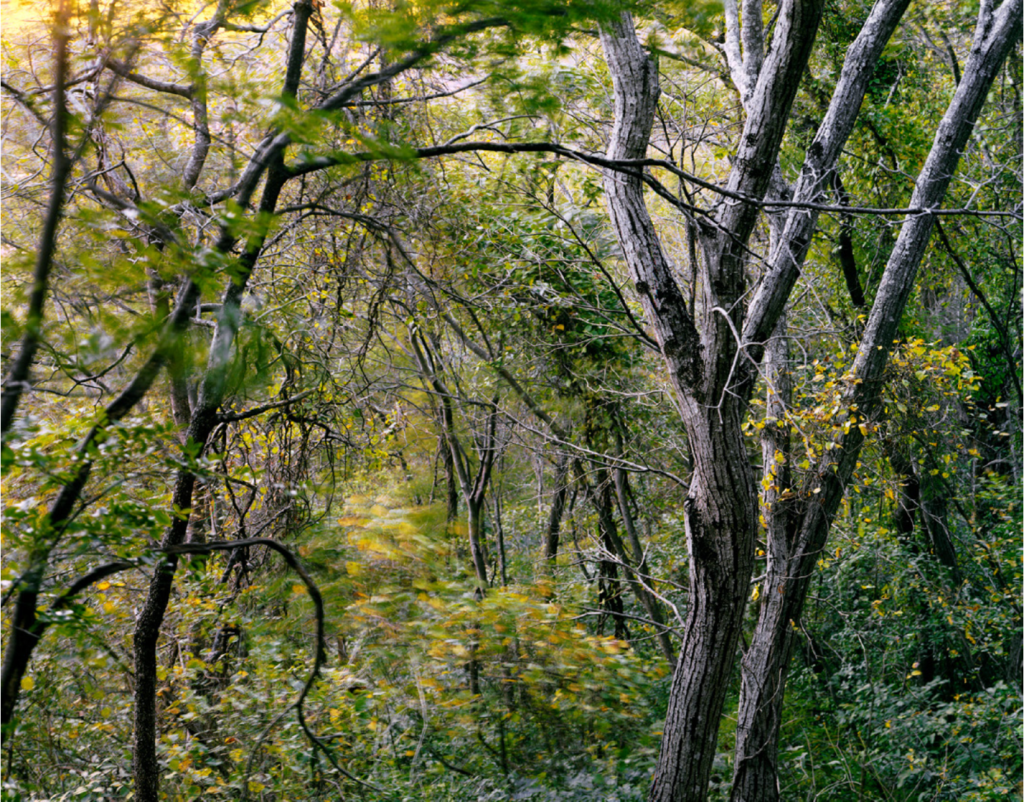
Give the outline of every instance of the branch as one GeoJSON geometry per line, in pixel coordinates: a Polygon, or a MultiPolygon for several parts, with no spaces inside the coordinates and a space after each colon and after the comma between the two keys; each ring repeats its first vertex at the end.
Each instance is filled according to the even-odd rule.
{"type": "MultiPolygon", "coordinates": [[[[659,159],[613,159],[548,142],[527,142],[519,143],[472,141],[416,148],[350,152],[341,152],[320,156],[305,156],[286,168],[290,177],[299,177],[327,168],[384,160],[396,161],[434,158],[468,153],[489,152],[506,154],[551,153],[600,169],[606,169],[637,177],[657,190],[651,177],[643,172],[643,168],[662,168],[699,187],[716,193],[726,198],[767,210],[780,209],[798,209],[832,213],[883,216],[927,215],[950,216],[1005,217],[1024,221],[1020,205],[1014,211],[961,208],[948,209],[917,207],[892,208],[827,204],[811,200],[786,200],[758,198],[721,186],[681,169],[670,161],[659,159]]],[[[667,199],[696,213],[705,213],[699,209],[682,204],[668,194],[667,199]]]]}
{"type": "MultiPolygon", "coordinates": [[[[769,256],[769,268],[749,307],[743,330],[743,342],[756,344],[766,342],[774,330],[798,277],[817,223],[817,213],[824,210],[818,202],[824,193],[828,176],[832,171],[857,119],[867,86],[879,58],[909,4],[909,0],[877,0],[868,18],[846,56],[840,78],[825,116],[807,153],[794,193],[794,203],[809,210],[810,214],[789,216],[780,240],[769,256]]],[[[905,214],[933,214],[937,204],[928,204],[928,209],[906,210],[905,214]]],[[[840,206],[840,214],[852,214],[862,210],[857,207],[840,206]]],[[[755,345],[755,362],[760,359],[760,345],[755,345]]]]}
{"type": "MultiPolygon", "coordinates": [[[[227,551],[250,546],[264,546],[279,553],[288,565],[302,580],[314,605],[316,624],[316,644],[314,664],[297,698],[272,722],[271,727],[290,710],[295,709],[300,725],[307,737],[316,749],[321,750],[338,772],[349,779],[365,787],[380,792],[380,788],[354,776],[339,765],[328,746],[311,731],[305,719],[304,702],[320,674],[321,668],[327,660],[325,629],[325,613],[322,595],[317,585],[294,553],[278,541],[268,538],[251,538],[217,543],[187,543],[163,547],[161,551],[170,555],[195,554],[209,554],[216,551],[227,551]]],[[[243,799],[247,799],[248,777],[254,755],[270,730],[269,726],[264,732],[250,756],[243,785],[243,799]]]]}
{"type": "Polygon", "coordinates": [[[194,91],[194,86],[181,84],[150,78],[132,71],[126,63],[116,59],[109,59],[107,65],[113,72],[131,82],[152,90],[181,97],[187,99],[192,99],[194,91]]]}
{"type": "Polygon", "coordinates": [[[1017,373],[1017,361],[1014,357],[1011,347],[1011,342],[1008,332],[989,303],[986,297],[971,275],[967,267],[961,258],[952,247],[940,222],[936,219],[936,229],[943,248],[953,261],[965,281],[972,292],[980,301],[987,311],[993,324],[998,331],[1010,374],[1013,380],[1019,401],[1024,402],[1024,391],[1017,373]]]}
{"type": "Polygon", "coordinates": [[[233,413],[222,413],[217,416],[217,422],[222,423],[235,422],[258,416],[263,413],[272,409],[280,408],[297,402],[307,397],[313,393],[313,390],[307,390],[295,396],[280,401],[267,403],[244,411],[233,413]]]}
{"type": "Polygon", "coordinates": [[[480,20],[463,25],[454,26],[445,33],[428,42],[408,56],[376,72],[348,84],[320,103],[316,108],[321,111],[332,110],[344,107],[353,98],[367,88],[385,81],[425,60],[458,37],[496,27],[507,27],[510,23],[503,18],[497,17],[480,20]]]}

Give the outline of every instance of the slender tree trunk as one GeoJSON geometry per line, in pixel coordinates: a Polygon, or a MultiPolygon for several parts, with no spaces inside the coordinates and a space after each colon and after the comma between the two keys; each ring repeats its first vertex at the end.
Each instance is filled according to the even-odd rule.
{"type": "Polygon", "coordinates": [[[505,540],[501,512],[501,504],[498,492],[495,492],[493,502],[494,510],[493,517],[498,553],[499,568],[502,587],[508,587],[508,582],[505,540]]]}
{"type": "Polygon", "coordinates": [[[544,543],[544,563],[548,572],[553,574],[556,564],[559,544],[561,525],[568,493],[568,483],[570,463],[568,455],[560,452],[556,461],[554,483],[555,490],[549,514],[544,543]]]}
{"type": "Polygon", "coordinates": [[[484,514],[484,499],[470,497],[466,499],[468,536],[472,562],[477,581],[478,591],[482,594],[483,590],[489,585],[488,579],[487,556],[484,531],[483,532],[484,514]]]}
{"type": "Polygon", "coordinates": [[[446,434],[442,433],[441,438],[441,453],[445,476],[446,512],[446,521],[449,526],[458,519],[458,504],[459,496],[458,481],[455,470],[451,449],[448,443],[446,434]]]}
{"type": "Polygon", "coordinates": [[[30,566],[21,580],[13,614],[11,638],[5,650],[0,685],[2,689],[2,725],[12,721],[21,689],[21,681],[27,670],[33,652],[49,625],[48,621],[39,619],[37,613],[38,599],[51,550],[56,546],[65,523],[72,514],[91,473],[93,461],[88,457],[91,446],[104,429],[122,419],[146,395],[165,364],[168,353],[176,347],[198,300],[198,287],[188,280],[180,291],[174,311],[165,322],[159,343],[152,354],[121,393],[106,408],[103,416],[104,424],[93,427],[76,448],[78,459],[72,474],[49,508],[46,524],[53,535],[30,557],[30,566]]]}
{"type": "Polygon", "coordinates": [[[791,622],[798,611],[793,604],[798,597],[790,586],[801,569],[799,555],[795,555],[789,502],[783,496],[792,494],[789,455],[789,426],[785,416],[791,397],[785,320],[783,316],[766,350],[763,363],[768,389],[764,428],[761,437],[764,486],[762,507],[767,526],[767,569],[760,595],[760,610],[756,630],[742,661],[741,698],[736,734],[736,755],[732,799],[745,801],[777,799],[777,752],[781,707],[770,702],[781,695],[794,643],[791,622]]]}
{"type": "MultiPolygon", "coordinates": [[[[599,514],[599,524],[605,549],[611,552],[620,562],[627,582],[641,606],[653,623],[658,644],[669,665],[674,667],[676,660],[674,649],[665,622],[665,617],[660,602],[647,588],[637,575],[634,566],[639,565],[643,554],[628,508],[620,504],[619,509],[631,540],[634,557],[630,557],[618,531],[613,514],[611,482],[605,469],[599,467],[596,472],[597,487],[593,494],[599,514]]],[[[623,478],[618,477],[617,490],[623,478]]]]}
{"type": "MultiPolygon", "coordinates": [[[[172,552],[157,564],[136,623],[133,647],[136,686],[133,743],[133,770],[136,802],[159,802],[160,771],[156,751],[157,645],[177,566],[177,558],[172,552]]],[[[195,407],[185,438],[200,454],[217,422],[217,414],[226,394],[230,363],[241,318],[241,303],[249,279],[261,253],[266,233],[249,239],[223,297],[195,407]]],[[[237,198],[240,208],[247,208],[256,187],[255,177],[267,172],[257,213],[268,217],[274,214],[281,191],[289,177],[284,165],[283,150],[288,141],[282,140],[268,152],[260,153],[261,164],[237,198]]],[[[313,4],[299,0],[294,7],[293,27],[282,93],[293,98],[297,93],[305,51],[305,38],[313,4]]],[[[176,517],[160,544],[165,548],[179,546],[185,541],[196,475],[187,466],[178,473],[172,497],[176,517]]],[[[216,249],[227,254],[235,245],[235,235],[224,228],[216,249]]]]}
{"type": "MultiPolygon", "coordinates": [[[[793,646],[794,634],[817,560],[826,543],[829,525],[835,516],[879,402],[882,377],[902,313],[910,293],[936,217],[932,215],[917,215],[906,218],[883,275],[841,405],[849,417],[839,443],[827,451],[794,497],[791,507],[779,507],[792,521],[785,526],[784,558],[770,563],[759,619],[743,668],[733,802],[756,802],[779,799],[775,760],[787,668],[793,646]]],[[[967,69],[942,120],[911,200],[912,208],[937,208],[941,204],[992,82],[1014,43],[1020,38],[1022,0],[1007,0],[996,10],[990,5],[982,6],[967,69]]],[[[788,229],[798,215],[791,215],[788,229]]]]}
{"type": "MultiPolygon", "coordinates": [[[[676,658],[674,649],[667,625],[665,612],[660,601],[648,587],[646,574],[647,568],[645,555],[629,505],[629,494],[628,477],[625,471],[617,467],[613,469],[613,478],[620,517],[629,539],[632,556],[631,562],[620,545],[622,560],[633,567],[627,575],[642,606],[652,621],[659,646],[670,667],[675,668],[676,658]]],[[[617,453],[622,454],[622,442],[621,433],[616,426],[616,441],[617,453]]]]}
{"type": "Polygon", "coordinates": [[[36,257],[25,320],[25,329],[17,354],[12,360],[0,394],[0,434],[6,434],[11,426],[21,397],[28,388],[31,368],[42,337],[45,304],[50,274],[57,245],[58,225],[63,215],[67,180],[71,170],[71,161],[66,151],[67,119],[65,85],[67,78],[67,47],[69,35],[68,2],[59,3],[53,26],[54,38],[53,99],[51,130],[51,166],[50,193],[36,257]]]}

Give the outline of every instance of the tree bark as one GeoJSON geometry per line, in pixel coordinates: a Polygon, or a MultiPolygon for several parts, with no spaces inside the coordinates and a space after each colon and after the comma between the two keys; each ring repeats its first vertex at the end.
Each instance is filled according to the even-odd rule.
{"type": "Polygon", "coordinates": [[[567,454],[559,453],[556,462],[554,482],[555,489],[545,534],[544,549],[544,563],[548,572],[554,574],[558,551],[562,518],[564,514],[565,504],[568,493],[568,482],[570,462],[567,454]]]}
{"type": "MultiPolygon", "coordinates": [[[[690,602],[680,655],[673,678],[661,751],[649,798],[655,802],[704,799],[715,752],[720,719],[739,638],[752,570],[758,523],[757,491],[741,427],[746,404],[732,384],[737,345],[735,331],[742,323],[745,246],[758,215],[755,204],[740,203],[723,206],[715,225],[701,230],[703,313],[699,334],[666,260],[643,201],[640,175],[605,172],[605,189],[613,225],[647,318],[662,351],[693,456],[694,472],[685,505],[687,546],[690,556],[690,602]]],[[[790,107],[820,20],[821,3],[790,0],[781,7],[773,46],[749,103],[750,112],[727,188],[758,200],[767,191],[790,107]]],[[[612,159],[639,159],[645,157],[659,92],[655,67],[640,47],[628,14],[602,28],[601,38],[613,80],[616,116],[607,155],[612,159]]]]}
{"type": "Polygon", "coordinates": [[[30,371],[42,337],[45,303],[50,273],[57,244],[57,228],[63,215],[67,180],[71,170],[71,160],[66,152],[67,118],[65,84],[67,77],[67,47],[69,35],[68,2],[60,2],[54,24],[54,71],[53,104],[51,128],[51,148],[52,160],[49,197],[35,262],[23,337],[17,354],[12,361],[0,394],[0,434],[6,434],[11,426],[21,397],[29,386],[30,371]]]}
{"type": "MultiPolygon", "coordinates": [[[[888,260],[840,407],[846,410],[846,433],[824,454],[791,503],[776,508],[793,521],[778,529],[786,535],[772,544],[785,559],[771,560],[758,622],[743,668],[733,794],[733,802],[758,802],[779,799],[775,760],[786,673],[794,641],[794,633],[820,553],[825,547],[829,528],[854,469],[870,422],[878,407],[883,373],[892,344],[936,216],[925,214],[907,218],[888,260]]],[[[995,76],[1021,32],[1021,0],[1006,0],[997,11],[983,4],[967,69],[940,124],[930,154],[918,178],[911,204],[913,208],[937,208],[941,203],[995,76]]]]}
{"type": "Polygon", "coordinates": [[[761,437],[763,473],[762,513],[767,525],[767,569],[760,595],[760,606],[757,627],[742,661],[740,701],[736,734],[736,757],[732,794],[732,800],[778,799],[777,754],[781,707],[770,702],[781,695],[794,643],[789,624],[795,614],[792,602],[798,598],[787,586],[798,566],[793,553],[791,514],[791,502],[784,496],[792,494],[789,455],[789,426],[785,416],[791,398],[785,318],[783,317],[766,349],[763,365],[768,389],[764,428],[761,437]]]}

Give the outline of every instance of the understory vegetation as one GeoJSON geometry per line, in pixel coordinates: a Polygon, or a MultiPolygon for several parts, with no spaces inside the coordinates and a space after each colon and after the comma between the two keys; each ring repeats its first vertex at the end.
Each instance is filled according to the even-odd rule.
{"type": "MultiPolygon", "coordinates": [[[[754,800],[1008,800],[1022,797],[1021,81],[1019,29],[964,148],[938,215],[914,208],[940,120],[960,88],[989,3],[913,2],[878,57],[850,133],[818,195],[801,201],[800,172],[873,3],[827,0],[758,198],[734,188],[758,95],[743,88],[736,3],[406,2],[21,3],[3,4],[3,427],[3,800],[365,800],[369,802],[648,800],[674,717],[673,670],[686,662],[704,587],[707,473],[692,398],[710,432],[737,423],[737,451],[756,495],[735,643],[721,669],[723,700],[699,769],[702,800],[737,800],[748,683],[771,596],[806,594],[784,624],[774,787],[754,800]],[[652,315],[669,303],[642,278],[610,196],[617,176],[641,190],[683,310],[701,324],[698,352],[721,369],[712,393],[685,387],[685,351],[652,315]],[[607,148],[624,127],[613,48],[626,39],[625,7],[660,84],[644,164],[607,148]],[[935,221],[867,402],[855,403],[863,355],[905,227],[924,216],[935,221]],[[788,219],[821,210],[778,326],[741,345],[788,219]],[[825,544],[807,552],[809,576],[777,578],[782,542],[831,493],[825,544]],[[729,230],[730,207],[754,204],[731,284],[711,268],[711,235],[729,230]],[[837,492],[839,454],[854,455],[837,492]]],[[[745,27],[756,13],[766,71],[792,5],[742,1],[745,27]]]]}

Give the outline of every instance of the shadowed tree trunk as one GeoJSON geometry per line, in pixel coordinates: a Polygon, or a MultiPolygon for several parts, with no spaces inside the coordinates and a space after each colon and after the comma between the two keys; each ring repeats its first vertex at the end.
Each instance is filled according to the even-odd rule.
{"type": "Polygon", "coordinates": [[[568,485],[570,462],[568,455],[560,452],[556,461],[554,481],[555,490],[548,518],[548,522],[545,533],[544,550],[544,561],[548,571],[553,575],[558,553],[561,525],[568,493],[568,485]]]}
{"type": "MultiPolygon", "coordinates": [[[[159,799],[160,773],[156,750],[157,645],[177,566],[177,555],[171,550],[155,567],[146,596],[136,621],[133,646],[135,669],[133,755],[135,798],[139,802],[155,802],[159,799]]],[[[224,294],[209,350],[206,369],[201,378],[197,399],[185,437],[186,444],[200,454],[218,421],[218,411],[224,400],[236,336],[241,322],[241,303],[250,277],[260,255],[266,235],[265,229],[262,234],[249,237],[224,294]]],[[[256,156],[260,169],[250,176],[238,198],[239,208],[248,208],[262,171],[267,172],[257,212],[268,217],[274,213],[282,189],[289,176],[284,166],[283,153],[287,140],[282,140],[256,156]]],[[[172,494],[175,517],[160,546],[166,550],[181,546],[185,542],[196,476],[187,466],[179,471],[172,494]]],[[[297,92],[304,54],[306,32],[313,5],[308,2],[297,2],[294,7],[294,21],[283,88],[283,95],[294,97],[297,92]]],[[[224,228],[216,247],[222,253],[229,253],[236,243],[235,235],[224,228]]]]}

